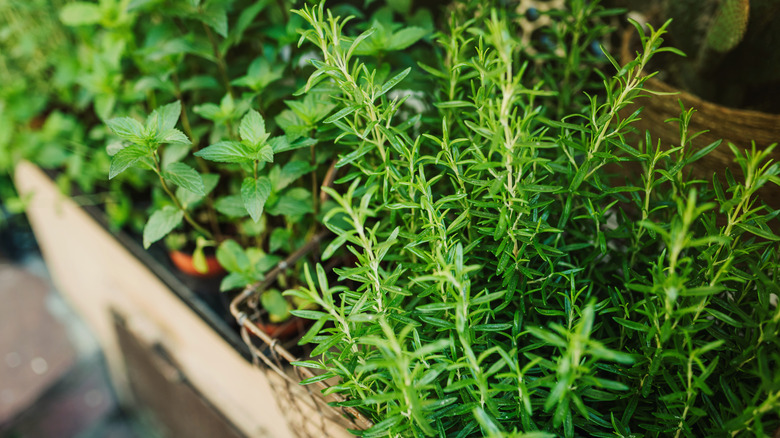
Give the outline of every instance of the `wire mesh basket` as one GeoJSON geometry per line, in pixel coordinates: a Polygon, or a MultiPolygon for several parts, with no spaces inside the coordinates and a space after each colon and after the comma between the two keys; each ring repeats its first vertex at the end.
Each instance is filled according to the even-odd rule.
{"type": "Polygon", "coordinates": [[[266,274],[264,280],[247,287],[231,301],[230,311],[240,327],[241,337],[249,348],[255,365],[266,373],[279,405],[291,430],[299,437],[324,437],[344,434],[347,429],[363,430],[372,426],[372,422],[353,407],[331,407],[330,402],[342,402],[347,400],[338,394],[325,395],[321,392],[336,382],[326,380],[307,385],[300,385],[301,380],[317,376],[311,369],[291,365],[291,363],[307,359],[309,350],[297,345],[297,341],[305,332],[309,325],[307,321],[294,317],[272,331],[262,329],[266,312],[260,308],[257,297],[276,282],[277,277],[301,258],[312,252],[328,233],[322,231],[266,274]]]}

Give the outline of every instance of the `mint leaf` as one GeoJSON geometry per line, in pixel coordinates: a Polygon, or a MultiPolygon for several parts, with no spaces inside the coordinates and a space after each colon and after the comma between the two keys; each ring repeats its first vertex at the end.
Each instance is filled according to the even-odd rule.
{"type": "Polygon", "coordinates": [[[309,190],[302,188],[294,188],[287,191],[279,197],[278,201],[272,206],[267,209],[268,213],[274,215],[297,216],[313,212],[312,199],[309,190]]]}
{"type": "Polygon", "coordinates": [[[231,273],[221,280],[220,291],[224,292],[229,290],[243,288],[247,285],[253,281],[248,279],[246,275],[238,273],[231,273]]]}
{"type": "Polygon", "coordinates": [[[144,129],[140,122],[130,117],[118,117],[120,118],[109,119],[106,123],[114,134],[123,139],[137,144],[143,142],[144,133],[144,129]]]}
{"type": "Polygon", "coordinates": [[[304,175],[310,172],[313,168],[310,163],[299,160],[294,161],[287,162],[282,168],[278,180],[274,182],[274,187],[277,192],[283,189],[293,182],[297,180],[304,175]]]}
{"type": "Polygon", "coordinates": [[[177,129],[171,129],[164,132],[160,139],[162,143],[183,144],[191,144],[190,139],[182,132],[177,129]]]}
{"type": "Polygon", "coordinates": [[[230,163],[243,163],[253,161],[252,153],[247,147],[247,146],[238,142],[230,141],[223,141],[207,147],[193,154],[210,161],[230,163]]]}
{"type": "Polygon", "coordinates": [[[205,196],[207,194],[214,190],[219,180],[220,176],[217,174],[201,174],[205,189],[205,195],[196,194],[188,190],[184,189],[180,186],[177,190],[175,195],[185,209],[193,205],[202,200],[205,196]]]}
{"type": "Polygon", "coordinates": [[[262,145],[266,142],[269,136],[265,129],[265,125],[264,120],[258,112],[254,110],[250,110],[242,119],[239,128],[239,132],[242,139],[246,144],[256,151],[262,145]]]}
{"type": "Polygon", "coordinates": [[[144,248],[148,249],[151,244],[159,240],[167,235],[181,223],[183,218],[183,212],[172,206],[166,206],[161,209],[157,210],[152,214],[144,228],[143,235],[143,240],[144,248]]]}
{"type": "Polygon", "coordinates": [[[205,103],[207,104],[199,105],[193,107],[193,111],[203,117],[210,120],[216,120],[222,117],[222,112],[219,106],[215,104],[211,103],[205,103]]]}
{"type": "Polygon", "coordinates": [[[163,175],[165,179],[180,187],[197,195],[204,196],[206,194],[203,180],[200,174],[193,168],[183,163],[178,162],[168,165],[166,168],[163,175]]]}
{"type": "Polygon", "coordinates": [[[256,152],[253,156],[254,159],[263,162],[273,162],[274,153],[272,145],[266,144],[260,148],[260,150],[256,152]]]}
{"type": "Polygon", "coordinates": [[[237,218],[246,216],[248,214],[241,196],[237,195],[232,195],[219,198],[215,203],[215,207],[217,211],[229,217],[237,218]]]}
{"type": "Polygon", "coordinates": [[[166,168],[172,163],[179,162],[190,153],[190,146],[185,144],[179,143],[174,143],[164,148],[161,159],[161,167],[166,168]]]}
{"type": "Polygon", "coordinates": [[[385,50],[402,50],[412,45],[428,34],[428,31],[419,27],[407,27],[394,33],[390,39],[388,46],[385,50]]]}
{"type": "Polygon", "coordinates": [[[149,116],[148,120],[156,119],[157,125],[157,132],[164,133],[174,128],[181,114],[181,104],[178,100],[173,103],[161,106],[155,109],[149,116]]]}
{"type": "Polygon", "coordinates": [[[257,179],[249,177],[244,179],[241,189],[241,196],[245,207],[254,222],[259,222],[263,211],[263,208],[271,192],[271,183],[267,177],[263,176],[257,179]]]}
{"type": "Polygon", "coordinates": [[[269,252],[272,253],[280,249],[284,249],[289,250],[290,245],[291,231],[285,228],[281,227],[275,227],[271,233],[269,240],[269,252]]]}
{"type": "Polygon", "coordinates": [[[228,20],[225,6],[217,2],[210,5],[207,9],[202,11],[198,16],[202,21],[217,32],[221,36],[225,39],[228,35],[228,20]]]}
{"type": "Polygon", "coordinates": [[[112,157],[109,172],[109,179],[112,179],[140,160],[142,158],[147,156],[148,152],[146,148],[139,145],[134,144],[124,148],[118,152],[112,157]]]}
{"type": "Polygon", "coordinates": [[[228,271],[232,273],[245,272],[251,268],[250,261],[243,248],[238,243],[233,240],[225,240],[218,248],[216,252],[216,257],[220,264],[228,271]]]}

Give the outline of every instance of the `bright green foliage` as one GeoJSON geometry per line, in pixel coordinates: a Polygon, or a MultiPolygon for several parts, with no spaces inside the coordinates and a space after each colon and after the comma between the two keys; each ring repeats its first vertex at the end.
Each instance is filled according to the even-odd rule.
{"type": "MultiPolygon", "coordinates": [[[[643,45],[635,60],[622,67],[605,53],[617,73],[603,81],[601,95],[585,95],[561,81],[568,73],[570,85],[588,76],[565,62],[558,68],[537,68],[521,55],[523,48],[505,11],[475,1],[451,12],[448,29],[436,35],[437,47],[424,66],[383,66],[381,58],[355,56],[376,30],[360,32],[321,6],[296,10],[311,26],[301,37],[322,52],[307,86],[308,93],[329,89],[337,106],[323,124],[338,127],[338,143],[349,146],[337,163],[348,173],[340,181],[350,183],[346,190],[325,189],[338,206],[324,215],[324,224],[338,236],[324,250],[323,259],[348,250],[357,262],[334,270],[338,277],[329,277],[322,266],[307,271],[308,287],[287,294],[317,303],[321,310],[292,311],[316,322],[301,342],[314,343],[313,359],[299,364],[325,371],[303,384],[338,376],[341,382],[327,390],[349,396],[341,405],[356,407],[376,423],[360,436],[626,436],[749,436],[770,434],[780,426],[780,351],[778,294],[780,290],[780,239],[771,229],[778,216],[755,198],[758,187],[780,184],[780,164],[767,161],[769,150],[732,150],[745,178],[726,175],[726,184],[691,179],[690,168],[719,143],[697,150],[687,129],[693,111],[683,111],[678,120],[681,143],[665,148],[632,131],[631,125],[641,114],[620,112],[642,95],[643,71],[654,54],[676,50],[660,47],[666,25],[658,29],[637,27],[643,45]],[[431,111],[410,115],[403,92],[412,74],[430,86],[425,98],[431,111]]],[[[571,1],[571,10],[600,15],[594,2],[571,1]]]]}

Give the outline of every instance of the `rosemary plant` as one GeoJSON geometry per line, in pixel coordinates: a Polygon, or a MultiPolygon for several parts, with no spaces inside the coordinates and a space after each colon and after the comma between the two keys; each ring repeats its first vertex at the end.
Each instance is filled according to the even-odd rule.
{"type": "MultiPolygon", "coordinates": [[[[471,1],[449,11],[448,28],[438,33],[424,65],[392,66],[362,50],[375,28],[354,36],[352,24],[318,6],[294,11],[311,25],[301,38],[322,52],[305,91],[329,90],[336,108],[318,130],[338,129],[338,144],[349,149],[341,157],[343,191],[326,189],[338,206],[328,212],[323,221],[337,236],[322,256],[349,250],[356,264],[337,269],[338,282],[319,267],[307,273],[308,287],[286,293],[318,303],[320,310],[292,311],[316,321],[302,341],[314,343],[313,359],[296,363],[323,372],[305,383],[337,377],[340,382],[326,390],[350,396],[343,404],[358,408],[376,423],[361,436],[569,436],[765,436],[780,427],[780,307],[776,304],[780,288],[780,238],[770,230],[780,211],[770,211],[754,194],[761,185],[780,184],[780,164],[767,161],[769,150],[732,148],[743,176],[705,181],[690,179],[689,169],[719,143],[698,147],[687,127],[694,111],[683,109],[679,118],[680,144],[662,145],[632,131],[631,123],[641,115],[621,111],[642,95],[648,61],[660,52],[677,50],[661,46],[666,24],[658,29],[637,27],[643,45],[635,60],[622,67],[604,52],[617,73],[604,79],[602,93],[588,96],[562,84],[575,69],[536,69],[527,55],[508,11],[471,1]],[[429,111],[413,114],[403,87],[411,75],[426,85],[429,111]]],[[[595,2],[572,0],[570,9],[599,15],[595,2]]],[[[562,25],[587,24],[589,20],[562,20],[562,25]]]]}

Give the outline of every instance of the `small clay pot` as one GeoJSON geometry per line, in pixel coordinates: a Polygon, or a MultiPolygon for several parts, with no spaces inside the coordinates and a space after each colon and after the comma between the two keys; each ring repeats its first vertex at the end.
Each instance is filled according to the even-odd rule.
{"type": "Polygon", "coordinates": [[[284,341],[294,338],[296,335],[301,334],[305,331],[308,321],[294,316],[289,319],[280,323],[271,323],[263,320],[255,322],[256,326],[271,337],[284,341]]]}
{"type": "Polygon", "coordinates": [[[215,256],[206,256],[206,261],[208,269],[205,273],[199,272],[194,266],[192,253],[190,254],[176,250],[171,250],[169,253],[170,258],[174,265],[182,272],[188,275],[204,278],[210,278],[224,273],[225,272],[224,268],[220,265],[215,256]]]}

